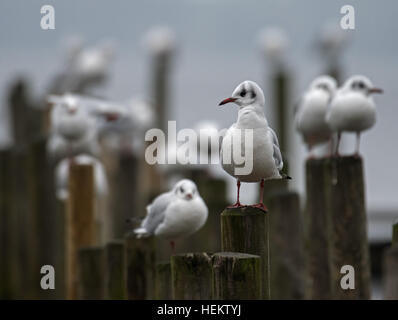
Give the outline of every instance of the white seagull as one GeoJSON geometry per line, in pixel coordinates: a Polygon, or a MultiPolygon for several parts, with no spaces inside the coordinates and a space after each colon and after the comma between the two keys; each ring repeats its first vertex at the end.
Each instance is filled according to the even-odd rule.
{"type": "Polygon", "coordinates": [[[371,128],[375,124],[376,118],[376,108],[371,94],[376,93],[381,93],[384,91],[373,86],[372,82],[367,77],[360,75],[356,75],[349,78],[344,84],[341,89],[339,89],[331,102],[329,109],[326,115],[326,121],[332,130],[337,133],[336,155],[339,154],[338,150],[342,132],[352,132],[356,133],[356,149],[355,156],[359,155],[360,136],[361,132],[371,128]]]}
{"type": "Polygon", "coordinates": [[[327,75],[323,75],[316,78],[312,81],[308,89],[301,98],[295,109],[295,122],[296,128],[302,135],[304,141],[307,145],[311,158],[311,154],[313,146],[325,142],[330,141],[332,132],[325,120],[326,113],[329,105],[334,95],[337,88],[337,83],[335,79],[327,75]]]}
{"type": "Polygon", "coordinates": [[[61,96],[56,96],[52,95],[48,97],[48,102],[53,104],[50,117],[51,134],[47,148],[52,157],[61,158],[66,156],[71,158],[74,155],[82,153],[97,154],[99,151],[99,146],[97,142],[97,133],[95,120],[82,106],[77,96],[70,94],[65,94],[61,96]]]}
{"type": "Polygon", "coordinates": [[[233,102],[239,106],[238,119],[228,130],[225,135],[222,142],[220,156],[223,169],[229,174],[237,179],[237,202],[231,207],[240,207],[239,196],[240,186],[241,182],[260,182],[260,202],[255,205],[265,211],[268,211],[263,202],[264,180],[291,178],[280,172],[283,167],[283,163],[278,141],[276,134],[268,124],[267,120],[264,113],[265,99],[262,89],[253,81],[244,81],[234,90],[231,97],[220,102],[219,105],[223,105],[227,103],[233,102]],[[236,152],[235,148],[245,155],[244,165],[252,168],[249,173],[241,174],[237,170],[243,166],[235,157],[236,152]],[[252,137],[252,141],[246,139],[252,137]]]}
{"type": "Polygon", "coordinates": [[[199,194],[196,185],[192,180],[184,179],[176,183],[172,190],[162,194],[155,198],[151,204],[147,206],[147,214],[140,227],[135,229],[134,232],[137,236],[137,238],[146,237],[153,235],[164,238],[170,241],[173,252],[175,247],[174,241],[192,234],[199,230],[206,222],[208,214],[207,206],[199,194]]]}

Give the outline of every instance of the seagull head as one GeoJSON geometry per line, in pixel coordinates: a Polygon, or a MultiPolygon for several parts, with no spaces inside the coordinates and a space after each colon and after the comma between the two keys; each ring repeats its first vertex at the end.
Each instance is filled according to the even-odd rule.
{"type": "Polygon", "coordinates": [[[337,88],[337,83],[335,79],[327,75],[323,75],[316,78],[311,82],[310,86],[310,90],[320,90],[324,91],[331,96],[333,96],[337,88]]]}
{"type": "Polygon", "coordinates": [[[196,184],[192,181],[188,179],[184,179],[180,181],[174,186],[173,190],[176,195],[180,198],[186,200],[191,200],[198,195],[196,184]]]}
{"type": "Polygon", "coordinates": [[[361,75],[356,75],[351,77],[345,82],[343,86],[343,90],[348,91],[352,91],[364,94],[365,96],[369,96],[370,94],[379,93],[379,94],[383,93],[383,90],[374,86],[370,80],[366,77],[361,75]]]}
{"type": "Polygon", "coordinates": [[[262,90],[255,82],[247,80],[238,85],[233,92],[231,97],[223,100],[219,104],[220,106],[228,103],[232,102],[236,104],[242,108],[251,105],[257,105],[262,107],[265,103],[265,99],[264,94],[262,90]]]}

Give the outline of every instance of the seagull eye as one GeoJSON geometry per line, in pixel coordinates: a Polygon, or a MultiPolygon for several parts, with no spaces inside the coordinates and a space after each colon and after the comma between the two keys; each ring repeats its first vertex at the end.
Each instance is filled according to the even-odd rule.
{"type": "Polygon", "coordinates": [[[180,187],[180,192],[182,193],[186,192],[185,191],[183,187],[180,187]]]}
{"type": "Polygon", "coordinates": [[[365,86],[363,82],[359,82],[358,85],[359,88],[361,89],[365,88],[365,86]]]}
{"type": "Polygon", "coordinates": [[[241,97],[244,97],[246,94],[246,90],[242,90],[240,94],[241,97]]]}

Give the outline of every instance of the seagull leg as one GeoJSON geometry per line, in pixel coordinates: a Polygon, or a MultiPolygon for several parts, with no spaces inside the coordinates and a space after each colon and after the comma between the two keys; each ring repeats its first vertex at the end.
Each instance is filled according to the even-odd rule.
{"type": "Polygon", "coordinates": [[[267,207],[265,206],[263,202],[264,194],[264,179],[261,179],[260,186],[260,202],[258,204],[254,205],[254,207],[259,208],[266,212],[268,211],[267,207]]]}
{"type": "Polygon", "coordinates": [[[240,189],[241,183],[238,179],[237,182],[237,200],[235,204],[228,207],[229,208],[233,208],[242,207],[242,206],[239,200],[240,194],[240,189]]]}
{"type": "Polygon", "coordinates": [[[354,156],[357,158],[361,157],[360,156],[359,152],[360,146],[360,132],[357,132],[356,135],[356,150],[354,156]]]}
{"type": "Polygon", "coordinates": [[[339,151],[339,147],[341,138],[341,132],[339,132],[338,131],[337,136],[336,150],[335,155],[336,157],[340,157],[339,151]]]}
{"type": "Polygon", "coordinates": [[[175,253],[175,243],[172,239],[172,241],[170,241],[170,244],[173,256],[175,253]]]}

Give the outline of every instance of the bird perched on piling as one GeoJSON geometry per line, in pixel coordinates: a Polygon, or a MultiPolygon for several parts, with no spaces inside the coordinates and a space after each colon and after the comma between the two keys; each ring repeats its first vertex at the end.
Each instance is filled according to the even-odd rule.
{"type": "Polygon", "coordinates": [[[47,148],[51,156],[57,158],[71,157],[77,154],[84,153],[95,155],[99,153],[99,147],[97,141],[97,133],[95,119],[89,115],[87,111],[82,107],[81,102],[77,96],[72,94],[65,94],[61,96],[52,95],[48,97],[48,102],[54,105],[51,110],[50,120],[51,134],[47,148]]]}
{"type": "Polygon", "coordinates": [[[218,105],[222,105],[233,102],[239,106],[238,117],[237,122],[232,125],[227,131],[222,141],[220,157],[223,169],[229,174],[237,179],[237,202],[231,207],[240,207],[239,196],[241,182],[260,182],[260,203],[253,205],[265,211],[268,211],[263,202],[264,180],[291,178],[281,172],[283,165],[282,156],[279,146],[278,139],[275,133],[269,125],[264,113],[265,99],[262,89],[253,81],[244,81],[234,90],[231,97],[223,100],[218,105]],[[245,158],[243,162],[236,158],[237,152],[240,156],[243,152],[245,158]],[[241,172],[242,167],[249,168],[248,172],[241,172]]]}
{"type": "Polygon", "coordinates": [[[307,145],[311,158],[312,154],[312,149],[314,145],[330,141],[332,132],[325,120],[325,118],[328,106],[334,95],[337,88],[337,83],[335,79],[325,74],[314,79],[311,83],[307,91],[303,95],[295,108],[295,122],[296,128],[302,135],[304,141],[307,145]]]}
{"type": "Polygon", "coordinates": [[[368,78],[362,75],[356,75],[349,78],[344,84],[336,93],[330,104],[330,106],[326,115],[326,121],[331,129],[337,133],[336,155],[339,155],[338,150],[342,132],[351,132],[356,133],[356,148],[355,155],[359,157],[360,136],[361,132],[369,129],[375,124],[376,118],[376,107],[371,94],[378,93],[383,93],[382,89],[376,88],[368,78]]]}
{"type": "Polygon", "coordinates": [[[151,204],[147,206],[147,214],[140,227],[133,230],[137,238],[146,237],[153,235],[169,240],[174,253],[175,240],[191,235],[200,229],[206,222],[208,214],[208,208],[198,192],[196,184],[192,181],[184,178],[175,184],[171,191],[162,194],[155,198],[151,204]]]}

